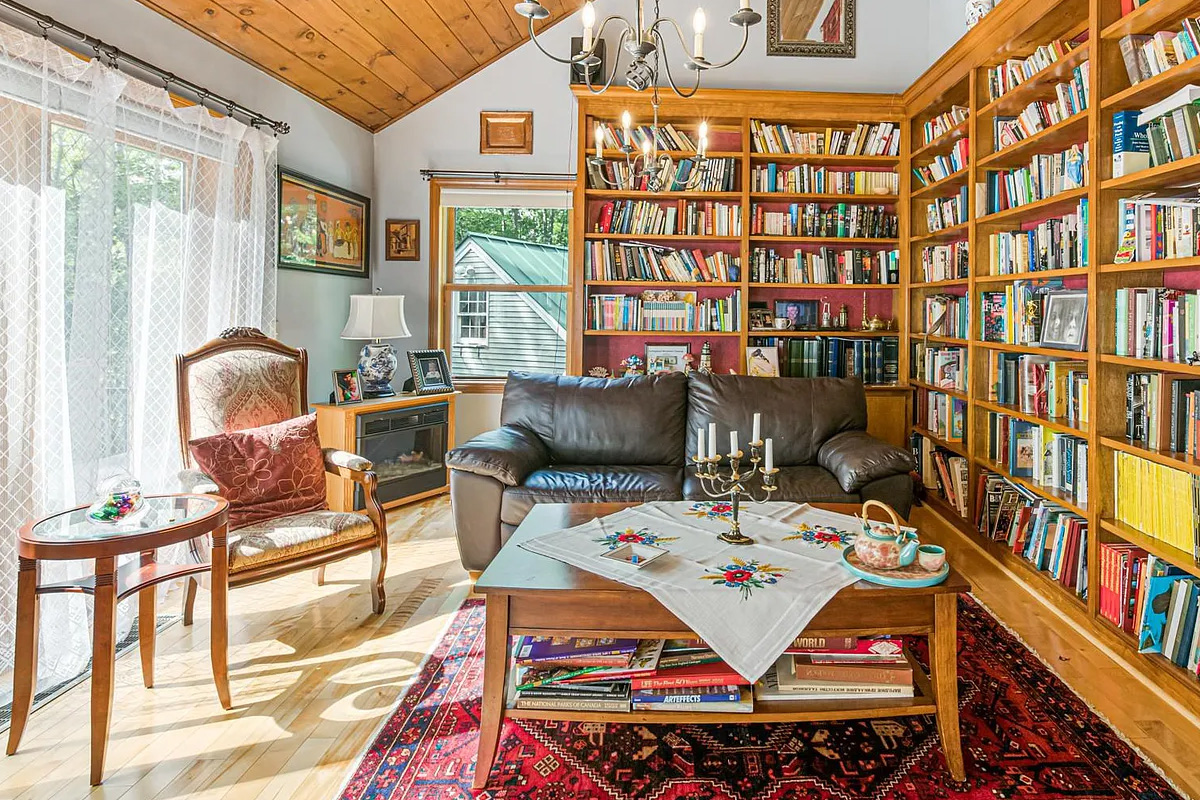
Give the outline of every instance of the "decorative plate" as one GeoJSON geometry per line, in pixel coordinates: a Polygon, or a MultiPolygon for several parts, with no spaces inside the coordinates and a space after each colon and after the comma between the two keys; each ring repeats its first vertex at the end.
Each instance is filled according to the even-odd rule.
{"type": "Polygon", "coordinates": [[[920,567],[915,561],[912,565],[888,570],[875,569],[864,564],[852,549],[842,550],[842,563],[848,570],[861,579],[884,586],[917,588],[938,585],[946,579],[949,573],[949,564],[945,562],[937,572],[930,572],[920,567]]]}

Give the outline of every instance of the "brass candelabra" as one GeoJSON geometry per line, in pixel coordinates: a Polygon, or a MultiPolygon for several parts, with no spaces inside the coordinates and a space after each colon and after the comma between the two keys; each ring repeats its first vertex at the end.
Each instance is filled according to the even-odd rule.
{"type": "Polygon", "coordinates": [[[712,499],[728,497],[732,508],[731,529],[718,535],[721,541],[735,545],[747,545],[753,543],[753,539],[742,533],[739,516],[742,496],[757,504],[768,502],[774,492],[778,490],[776,483],[778,468],[761,466],[763,440],[750,441],[750,469],[745,472],[741,472],[741,462],[744,452],[740,449],[729,455],[729,474],[725,475],[721,473],[720,463],[723,457],[711,455],[704,457],[697,455],[691,458],[703,491],[712,499]],[[764,495],[760,500],[745,485],[756,476],[760,477],[764,495]]]}

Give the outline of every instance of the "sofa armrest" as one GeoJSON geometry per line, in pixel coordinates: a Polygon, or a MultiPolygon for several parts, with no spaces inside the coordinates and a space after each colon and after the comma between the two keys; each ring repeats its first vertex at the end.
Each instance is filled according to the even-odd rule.
{"type": "Polygon", "coordinates": [[[549,465],[549,453],[543,442],[531,431],[523,427],[509,425],[480,435],[447,453],[447,463],[450,468],[492,478],[507,486],[519,486],[531,472],[549,465]]]}
{"type": "Polygon", "coordinates": [[[181,489],[184,493],[203,494],[219,494],[219,488],[215,481],[203,471],[189,468],[181,470],[177,476],[181,489]]]}
{"type": "Polygon", "coordinates": [[[843,490],[849,493],[857,492],[868,483],[894,475],[908,473],[917,467],[910,452],[886,443],[863,431],[846,431],[833,436],[820,447],[817,458],[819,464],[834,475],[843,490]]]}

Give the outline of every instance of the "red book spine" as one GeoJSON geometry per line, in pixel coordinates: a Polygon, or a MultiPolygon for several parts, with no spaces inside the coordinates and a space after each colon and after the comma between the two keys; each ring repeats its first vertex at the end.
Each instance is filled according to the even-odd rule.
{"type": "Polygon", "coordinates": [[[912,683],[913,675],[911,667],[904,665],[873,666],[864,664],[844,665],[825,665],[806,663],[798,659],[794,662],[794,671],[796,679],[807,681],[831,681],[849,683],[869,683],[889,685],[904,685],[912,683]]]}
{"type": "Polygon", "coordinates": [[[680,687],[692,687],[738,685],[747,685],[748,683],[744,678],[730,668],[723,671],[714,671],[703,673],[692,672],[686,675],[671,676],[669,672],[665,674],[642,677],[636,677],[631,680],[631,686],[632,690],[680,687]]]}

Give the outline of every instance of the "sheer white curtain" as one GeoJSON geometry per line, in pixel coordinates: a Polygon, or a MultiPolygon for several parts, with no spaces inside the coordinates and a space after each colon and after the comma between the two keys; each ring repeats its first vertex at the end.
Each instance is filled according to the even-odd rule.
{"type": "MultiPolygon", "coordinates": [[[[97,483],[117,471],[134,475],[148,491],[171,491],[179,467],[173,357],[235,324],[273,329],[276,291],[276,141],[272,136],[198,107],[176,109],[165,89],[148,85],[96,61],[86,62],[46,41],[0,23],[0,674],[12,666],[16,565],[15,531],[25,520],[92,500],[97,483]]],[[[82,671],[90,656],[90,599],[58,594],[42,600],[39,687],[51,686],[82,671]]],[[[89,563],[54,564],[46,577],[71,577],[90,569],[89,563]]],[[[126,630],[136,610],[125,603],[118,614],[126,630]]],[[[0,683],[0,702],[6,701],[12,685],[0,683]]]]}

